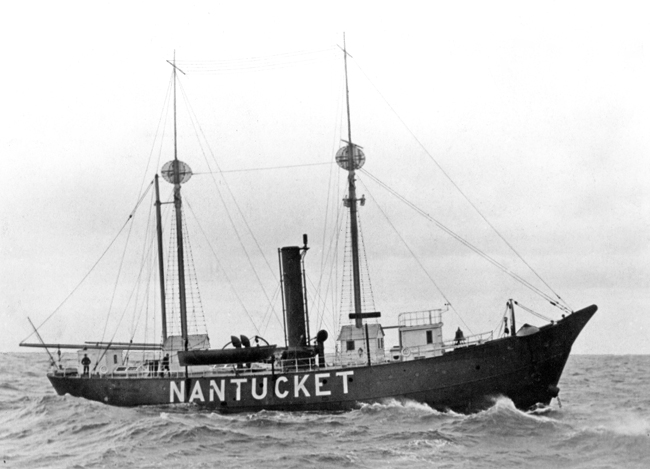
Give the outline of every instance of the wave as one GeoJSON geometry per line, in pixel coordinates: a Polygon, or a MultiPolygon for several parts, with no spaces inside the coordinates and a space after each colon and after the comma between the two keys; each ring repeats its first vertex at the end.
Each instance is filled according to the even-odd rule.
{"type": "Polygon", "coordinates": [[[383,418],[388,416],[396,418],[406,418],[410,419],[415,418],[423,419],[454,418],[459,418],[464,414],[458,414],[450,410],[442,412],[422,403],[407,399],[387,399],[379,403],[375,403],[369,404],[363,403],[358,410],[353,412],[358,412],[366,416],[377,416],[383,418]]]}
{"type": "Polygon", "coordinates": [[[586,432],[592,432],[603,433],[621,436],[640,437],[650,437],[650,418],[634,413],[622,413],[614,414],[608,413],[607,415],[598,417],[595,422],[595,426],[583,427],[582,430],[586,432]]]}
{"type": "Polygon", "coordinates": [[[508,398],[496,398],[488,409],[469,415],[438,411],[414,401],[393,399],[374,404],[360,404],[355,410],[340,413],[267,411],[239,414],[222,414],[193,406],[125,408],[114,407],[69,396],[57,396],[43,375],[36,379],[26,375],[21,367],[42,367],[48,363],[25,361],[13,371],[9,371],[0,387],[0,445],[7,467],[165,467],[173,465],[199,467],[275,467],[290,468],[313,467],[408,467],[412,469],[428,467],[608,467],[645,468],[650,457],[650,386],[640,378],[650,370],[650,357],[627,358],[627,364],[619,366],[620,358],[604,361],[598,357],[579,357],[569,361],[562,396],[564,407],[549,406],[527,412],[518,410],[508,398]],[[627,381],[619,379],[621,373],[629,377],[627,381]]]}

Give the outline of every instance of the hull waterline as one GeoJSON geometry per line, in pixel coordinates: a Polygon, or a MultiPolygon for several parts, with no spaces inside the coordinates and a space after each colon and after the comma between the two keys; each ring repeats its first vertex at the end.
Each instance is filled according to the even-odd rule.
{"type": "Polygon", "coordinates": [[[469,412],[489,407],[497,396],[507,396],[518,408],[526,409],[538,404],[549,404],[559,391],[557,386],[574,341],[598,308],[594,305],[569,315],[556,323],[542,327],[532,335],[507,337],[476,345],[458,347],[437,357],[356,367],[328,367],[307,371],[276,370],[269,372],[193,377],[69,377],[52,374],[47,375],[58,394],[66,394],[118,406],[166,405],[191,404],[223,412],[253,412],[261,410],[300,411],[337,411],[353,409],[361,403],[381,402],[387,399],[408,399],[427,404],[436,409],[469,412]]]}

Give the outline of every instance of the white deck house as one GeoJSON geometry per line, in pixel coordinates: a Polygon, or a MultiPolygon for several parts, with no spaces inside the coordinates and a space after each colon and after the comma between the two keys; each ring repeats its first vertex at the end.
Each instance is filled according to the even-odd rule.
{"type": "Polygon", "coordinates": [[[385,361],[384,340],[384,332],[380,324],[366,324],[364,327],[358,328],[354,325],[343,325],[337,340],[338,344],[337,362],[342,365],[367,363],[368,359],[368,351],[369,349],[371,362],[375,363],[385,361]],[[366,337],[366,330],[368,331],[366,337]]]}
{"type": "Polygon", "coordinates": [[[442,355],[443,351],[443,346],[442,329],[441,310],[427,310],[423,311],[411,312],[400,314],[398,319],[399,329],[399,334],[402,360],[410,360],[427,357],[442,355]]]}

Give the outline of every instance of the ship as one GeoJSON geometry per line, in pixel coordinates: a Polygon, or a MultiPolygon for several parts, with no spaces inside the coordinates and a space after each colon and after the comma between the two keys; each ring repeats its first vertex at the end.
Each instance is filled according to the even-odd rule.
{"type": "MultiPolygon", "coordinates": [[[[498,397],[508,397],[520,410],[549,405],[554,398],[559,399],[559,382],[575,341],[597,309],[595,304],[576,311],[565,309],[560,317],[541,326],[517,325],[516,300],[508,299],[501,333],[496,338],[494,332],[465,336],[460,328],[452,339],[444,339],[442,316],[448,306],[400,313],[396,325],[384,326],[380,323],[381,312],[365,309],[362,296],[358,216],[365,197],[358,198],[356,184],[357,173],[365,162],[364,148],[352,142],[347,63],[349,56],[343,44],[347,114],[347,139],[336,154],[336,162],[347,175],[347,195],[342,202],[349,215],[349,238],[351,257],[351,308],[349,323],[341,326],[336,339],[336,354],[325,353],[329,335],[326,330],[310,331],[306,275],[309,245],[307,235],[302,235],[302,243],[278,249],[285,342],[278,344],[259,336],[234,335],[223,348],[211,348],[207,334],[193,334],[188,332],[182,188],[192,177],[190,166],[179,159],[174,145],[174,158],[161,168],[162,178],[173,186],[173,211],[175,215],[177,300],[180,312],[180,334],[168,334],[167,327],[163,253],[159,174],[154,177],[162,324],[161,342],[141,343],[105,341],[79,344],[45,343],[34,326],[39,342],[22,341],[21,346],[46,348],[52,363],[47,376],[58,396],[68,395],[114,406],[167,406],[190,405],[224,413],[268,411],[347,411],[363,405],[393,400],[419,402],[441,411],[472,412],[490,407],[498,397]],[[63,365],[60,358],[62,349],[76,349],[76,366],[63,365]],[[385,335],[390,328],[397,332],[399,345],[387,349],[385,335]],[[133,360],[135,350],[140,354],[140,361],[133,360]]],[[[172,64],[175,112],[177,72],[181,71],[173,59],[172,64]]],[[[174,139],[176,135],[176,115],[174,111],[174,139]]]]}

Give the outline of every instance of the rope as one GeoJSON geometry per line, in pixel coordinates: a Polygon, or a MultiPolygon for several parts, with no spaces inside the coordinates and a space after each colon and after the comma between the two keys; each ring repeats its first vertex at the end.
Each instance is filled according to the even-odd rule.
{"type": "MultiPolygon", "coordinates": [[[[187,282],[190,287],[186,293],[189,293],[189,297],[192,309],[192,313],[191,318],[187,318],[188,322],[188,335],[190,332],[190,328],[193,327],[193,332],[197,334],[204,333],[207,335],[207,327],[198,284],[198,278],[196,272],[192,249],[188,231],[186,217],[182,216],[184,246],[186,246],[186,275],[189,277],[187,282]],[[200,319],[197,315],[197,303],[198,305],[198,310],[200,314],[200,319]]],[[[189,206],[189,202],[186,196],[185,204],[189,206]]]]}
{"type": "Polygon", "coordinates": [[[417,213],[432,222],[442,230],[501,270],[512,278],[520,283],[541,297],[545,299],[554,306],[562,309],[566,309],[553,300],[554,299],[529,282],[513,272],[497,261],[482,251],[435,219],[384,183],[367,171],[362,169],[361,171],[382,187],[417,213]]]}
{"type": "Polygon", "coordinates": [[[203,229],[196,216],[190,204],[186,201],[187,205],[195,219],[199,228],[205,239],[207,244],[211,251],[217,263],[219,268],[223,273],[228,283],[236,297],[238,301],[249,318],[258,335],[261,335],[252,317],[227,274],[227,271],[223,267],[207,235],[203,229]]]}
{"type": "Polygon", "coordinates": [[[242,172],[264,171],[280,169],[285,169],[298,168],[312,166],[333,165],[333,162],[329,162],[313,163],[303,164],[287,165],[283,165],[268,167],[251,168],[228,170],[223,170],[203,172],[193,172],[192,174],[193,176],[214,174],[220,174],[242,172]]]}
{"type": "Polygon", "coordinates": [[[135,207],[129,215],[127,219],[117,233],[97,260],[74,288],[56,308],[38,326],[33,329],[35,330],[20,342],[23,343],[27,340],[55,315],[61,308],[80,287],[90,275],[108,252],[119,237],[122,232],[132,219],[135,212],[138,208],[144,198],[144,197],[153,184],[153,181],[142,195],[135,207]]]}
{"type": "Polygon", "coordinates": [[[474,334],[471,329],[464,320],[462,316],[458,312],[444,293],[440,287],[420,261],[406,241],[402,236],[395,226],[390,220],[386,213],[382,209],[380,205],[373,196],[369,188],[364,184],[368,193],[370,198],[374,200],[377,207],[393,230],[407,249],[413,258],[446,302],[451,308],[466,328],[469,330],[470,334],[474,334]]]}
{"type": "Polygon", "coordinates": [[[292,66],[297,64],[321,61],[325,58],[332,61],[335,57],[332,52],[336,51],[336,47],[332,46],[325,49],[278,54],[269,56],[229,60],[213,61],[180,61],[176,63],[185,70],[197,73],[224,73],[242,71],[255,71],[267,69],[275,69],[288,66],[292,66]]]}
{"type": "MultiPolygon", "coordinates": [[[[244,244],[241,236],[228,209],[228,205],[224,199],[218,184],[213,175],[212,180],[217,192],[235,233],[255,276],[257,281],[269,304],[273,304],[263,284],[248,252],[244,244]]],[[[251,228],[227,181],[224,178],[224,184],[233,201],[235,206],[258,250],[265,262],[274,279],[277,281],[277,277],[275,272],[271,267],[265,254],[251,228]]],[[[186,95],[183,87],[181,86],[182,93],[185,98],[190,112],[192,125],[194,126],[196,132],[198,127],[200,134],[207,144],[207,139],[200,124],[196,121],[194,111],[186,95]]],[[[199,139],[199,145],[207,166],[211,167],[201,141],[199,139]]],[[[212,158],[220,173],[221,169],[212,150],[208,144],[208,149],[212,158]]],[[[281,322],[274,307],[273,312],[278,321],[281,322]]]]}
{"type": "MultiPolygon", "coordinates": [[[[559,295],[555,291],[533,268],[501,234],[461,189],[454,181],[437,160],[433,157],[422,143],[386,99],[383,95],[366,74],[356,61],[355,62],[358,68],[377,92],[407,131],[408,131],[416,142],[425,153],[434,163],[447,179],[485,222],[496,234],[512,251],[531,271],[557,298],[563,304],[568,312],[569,307],[559,295]]],[[[553,300],[548,300],[553,304],[555,304],[553,300]]]]}
{"type": "Polygon", "coordinates": [[[520,304],[516,301],[513,302],[522,309],[535,316],[539,318],[548,322],[552,322],[552,319],[545,316],[532,310],[532,309],[526,307],[520,304]]]}
{"type": "MultiPolygon", "coordinates": [[[[147,225],[143,239],[141,263],[141,270],[147,264],[147,260],[151,258],[150,254],[152,246],[152,238],[150,238],[153,234],[151,230],[152,224],[152,213],[154,206],[154,194],[152,193],[149,202],[149,212],[147,218],[147,225]]],[[[140,290],[138,287],[134,304],[134,313],[132,317],[131,328],[131,341],[133,341],[142,312],[142,310],[136,315],[137,306],[139,302],[140,290]]],[[[151,277],[151,268],[149,268],[149,281],[151,277]]],[[[135,285],[140,285],[139,281],[141,273],[138,276],[138,283],[135,285]]],[[[145,322],[145,338],[146,336],[146,320],[145,322]]],[[[150,284],[148,280],[146,284],[150,284]]]]}
{"type": "MultiPolygon", "coordinates": [[[[133,228],[133,224],[131,224],[124,247],[114,286],[103,331],[100,342],[104,342],[106,332],[117,290],[123,267],[130,238],[133,228]]],[[[93,371],[96,369],[99,362],[105,355],[117,332],[126,312],[126,307],[125,307],[109,342],[94,366],[93,371]]],[[[147,189],[142,195],[130,217],[131,219],[142,201],[153,185],[153,179],[147,188],[147,189]]],[[[131,292],[127,303],[128,306],[134,293],[135,287],[131,292]]],[[[138,281],[142,273],[143,266],[142,264],[138,276],[138,281]]]]}

